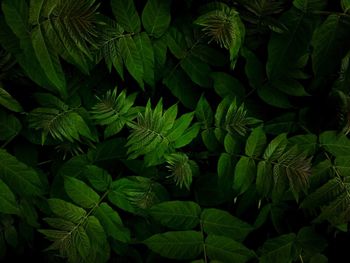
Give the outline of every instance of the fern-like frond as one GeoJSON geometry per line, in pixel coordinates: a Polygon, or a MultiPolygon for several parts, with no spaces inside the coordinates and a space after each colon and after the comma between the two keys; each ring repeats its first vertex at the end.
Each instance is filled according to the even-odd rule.
{"type": "Polygon", "coordinates": [[[244,106],[244,103],[238,106],[236,100],[231,101],[230,99],[224,99],[218,106],[216,111],[215,118],[215,125],[217,128],[221,128],[228,132],[232,134],[236,133],[244,137],[248,131],[249,125],[253,124],[257,122],[257,120],[247,117],[247,111],[244,106]]]}
{"type": "Polygon", "coordinates": [[[119,45],[120,38],[124,37],[124,29],[118,24],[112,20],[106,20],[106,25],[101,32],[101,36],[98,42],[98,49],[96,53],[96,60],[99,61],[103,58],[110,72],[113,65],[120,76],[123,78],[123,60],[119,45]]]}
{"type": "Polygon", "coordinates": [[[82,115],[79,112],[79,108],[71,108],[59,99],[50,94],[39,94],[37,98],[40,104],[47,107],[40,107],[33,110],[28,114],[29,127],[38,130],[42,130],[42,143],[43,145],[48,135],[51,135],[55,139],[61,141],[67,140],[71,142],[80,141],[83,137],[92,141],[96,141],[82,115]]]}
{"type": "Polygon", "coordinates": [[[225,48],[230,51],[230,57],[231,61],[235,60],[237,56],[244,39],[245,31],[243,23],[241,21],[237,11],[224,4],[219,4],[217,8],[202,15],[196,19],[194,23],[198,25],[203,27],[202,31],[213,41],[217,42],[221,47],[225,48]]]}
{"type": "Polygon", "coordinates": [[[274,179],[277,181],[279,176],[286,176],[288,179],[289,185],[297,201],[300,192],[306,193],[309,186],[309,178],[311,174],[311,158],[308,158],[306,153],[300,151],[297,146],[293,146],[280,157],[277,162],[274,166],[277,166],[283,170],[282,174],[277,174],[277,178],[274,179]]]}
{"type": "Polygon", "coordinates": [[[121,131],[125,124],[132,121],[137,116],[137,112],[141,110],[140,108],[132,108],[136,97],[136,92],[128,96],[126,95],[126,91],[123,91],[119,94],[117,94],[117,88],[112,91],[107,91],[105,95],[101,98],[97,97],[99,101],[91,110],[91,115],[92,119],[94,119],[96,123],[103,126],[107,126],[104,132],[104,137],[106,138],[114,135],[121,131]]]}
{"type": "Polygon", "coordinates": [[[95,4],[95,0],[80,0],[76,1],[62,0],[57,0],[57,4],[48,18],[50,20],[50,24],[62,41],[62,43],[69,52],[78,49],[86,55],[90,57],[90,50],[89,45],[95,48],[99,36],[98,27],[99,22],[97,9],[98,9],[99,4],[95,4]]]}
{"type": "Polygon", "coordinates": [[[187,155],[183,153],[173,153],[165,157],[168,164],[167,167],[168,168],[170,173],[172,174],[167,177],[173,179],[176,185],[182,188],[183,186],[189,189],[192,182],[192,170],[190,161],[187,155]]]}
{"type": "Polygon", "coordinates": [[[342,178],[338,177],[335,177],[307,196],[301,205],[302,208],[306,208],[311,209],[320,208],[321,212],[319,216],[314,220],[319,222],[325,220],[327,220],[336,225],[349,222],[350,218],[350,179],[347,177],[342,178]]]}
{"type": "Polygon", "coordinates": [[[284,10],[286,2],[285,1],[267,0],[239,0],[238,2],[240,3],[251,12],[258,16],[266,16],[280,13],[284,10]]]}

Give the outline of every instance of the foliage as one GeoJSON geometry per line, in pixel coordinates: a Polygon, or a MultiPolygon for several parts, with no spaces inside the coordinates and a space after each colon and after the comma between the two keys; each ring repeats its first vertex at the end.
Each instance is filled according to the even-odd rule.
{"type": "Polygon", "coordinates": [[[1,4],[0,25],[0,262],[24,261],[29,258],[44,262],[224,262],[340,262],[348,257],[350,210],[350,0],[285,0],[281,1],[253,0],[207,1],[133,0],[2,0],[1,4]]]}

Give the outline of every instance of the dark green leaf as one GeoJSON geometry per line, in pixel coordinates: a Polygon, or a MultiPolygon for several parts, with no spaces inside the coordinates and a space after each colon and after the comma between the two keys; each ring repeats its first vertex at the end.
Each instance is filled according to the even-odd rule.
{"type": "Polygon", "coordinates": [[[140,31],[141,29],[141,22],[133,1],[125,0],[111,0],[111,5],[113,13],[116,17],[117,21],[126,31],[136,33],[140,31]]]}
{"type": "Polygon", "coordinates": [[[265,148],[266,144],[266,136],[262,128],[261,127],[257,127],[259,128],[254,129],[248,138],[246,143],[245,150],[246,155],[250,157],[257,157],[261,155],[264,148],[265,148]]]}
{"type": "Polygon", "coordinates": [[[173,232],[169,232],[158,234],[152,236],[143,242],[150,248],[150,249],[164,257],[173,259],[184,260],[194,259],[199,256],[203,249],[203,237],[201,233],[196,231],[175,231],[173,232]]]}
{"type": "Polygon", "coordinates": [[[18,135],[22,128],[22,126],[19,120],[13,115],[7,114],[3,111],[0,110],[0,140],[4,140],[3,141],[16,137],[18,135]]]}
{"type": "Polygon", "coordinates": [[[37,172],[33,169],[27,166],[23,163],[19,161],[13,156],[8,153],[4,150],[0,148],[0,177],[12,190],[21,195],[26,196],[37,196],[41,195],[46,191],[44,186],[41,181],[37,172]]]}
{"type": "Polygon", "coordinates": [[[215,235],[208,235],[205,241],[206,250],[208,257],[212,260],[217,260],[220,262],[233,262],[242,263],[246,262],[255,257],[254,252],[250,250],[240,243],[231,239],[227,237],[215,235]]]}
{"type": "Polygon", "coordinates": [[[255,162],[253,159],[246,157],[241,157],[237,164],[236,165],[234,174],[233,188],[237,193],[241,194],[247,191],[248,189],[254,181],[256,176],[257,170],[255,162]]]}
{"type": "Polygon", "coordinates": [[[170,8],[171,0],[148,0],[144,8],[142,15],[142,22],[145,29],[147,33],[157,38],[161,37],[166,31],[170,23],[171,18],[170,13],[170,8]]]}
{"type": "Polygon", "coordinates": [[[158,221],[163,225],[173,229],[180,230],[188,230],[193,228],[198,225],[199,221],[199,217],[201,210],[198,204],[190,201],[169,201],[167,202],[163,202],[159,204],[152,206],[149,211],[150,215],[157,221],[158,221]]]}
{"type": "Polygon", "coordinates": [[[262,263],[268,263],[275,262],[284,263],[288,263],[292,262],[294,257],[292,253],[296,237],[296,236],[293,232],[292,234],[288,234],[277,237],[272,239],[268,239],[264,244],[262,248],[262,255],[259,262],[262,263]]]}
{"type": "Polygon", "coordinates": [[[0,212],[6,214],[19,214],[19,210],[17,205],[15,196],[9,187],[0,179],[0,212]]]}
{"type": "Polygon", "coordinates": [[[97,205],[100,199],[99,195],[86,184],[82,181],[72,177],[65,177],[64,182],[64,186],[65,190],[70,198],[76,203],[81,206],[85,208],[91,208],[97,205]]]}
{"type": "Polygon", "coordinates": [[[203,229],[207,234],[211,234],[229,237],[237,241],[242,242],[246,237],[253,229],[253,227],[247,223],[241,220],[227,212],[222,210],[216,209],[204,209],[201,215],[201,222],[203,229]]]}

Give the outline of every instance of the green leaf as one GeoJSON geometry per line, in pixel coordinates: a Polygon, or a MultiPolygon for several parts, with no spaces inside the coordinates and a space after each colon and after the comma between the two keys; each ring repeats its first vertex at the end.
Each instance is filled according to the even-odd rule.
{"type": "Polygon", "coordinates": [[[154,87],[155,83],[155,79],[154,68],[155,70],[154,52],[152,44],[150,39],[146,33],[142,31],[142,33],[136,35],[134,38],[135,43],[141,57],[143,64],[143,69],[144,75],[143,77],[144,81],[152,87],[154,87]]]}
{"type": "Polygon", "coordinates": [[[248,138],[246,143],[245,150],[246,155],[250,157],[257,157],[261,155],[264,148],[265,148],[266,144],[266,136],[262,128],[263,127],[259,127],[254,129],[248,138]]]}
{"type": "Polygon", "coordinates": [[[17,100],[14,99],[6,90],[2,88],[1,83],[0,85],[0,104],[9,110],[13,111],[14,112],[20,112],[24,110],[17,100]]]}
{"type": "Polygon", "coordinates": [[[121,219],[118,213],[114,210],[106,203],[101,203],[97,208],[95,214],[95,215],[101,223],[107,235],[111,237],[116,240],[127,243],[130,242],[130,234],[129,230],[125,227],[124,227],[121,219]]]}
{"type": "Polygon", "coordinates": [[[142,22],[145,29],[148,34],[157,38],[161,37],[166,31],[169,26],[171,20],[170,9],[171,0],[148,0],[143,10],[142,15],[142,22]]]}
{"type": "Polygon", "coordinates": [[[167,136],[168,140],[171,142],[178,140],[184,133],[191,123],[192,120],[194,115],[193,112],[188,113],[184,114],[181,117],[176,120],[174,124],[172,129],[169,132],[167,136]]]}
{"type": "Polygon", "coordinates": [[[321,10],[325,8],[327,4],[327,1],[325,0],[294,0],[293,3],[294,6],[300,10],[304,12],[307,12],[315,10],[321,10]]]}
{"type": "MultiPolygon", "coordinates": [[[[131,36],[125,36],[119,40],[120,47],[120,51],[123,57],[124,62],[126,67],[129,72],[138,83],[142,89],[144,89],[144,85],[143,81],[144,75],[144,66],[142,58],[140,53],[137,47],[135,42],[131,36]]],[[[132,3],[132,1],[128,1],[126,2],[132,3]]]]}
{"type": "Polygon", "coordinates": [[[152,206],[149,210],[150,215],[157,221],[158,221],[163,225],[170,228],[178,230],[189,230],[193,228],[198,225],[199,221],[199,217],[201,210],[198,204],[191,201],[169,201],[167,202],[163,202],[156,205],[152,206]]]}
{"type": "Polygon", "coordinates": [[[196,106],[196,101],[199,99],[200,95],[196,90],[192,84],[192,82],[189,78],[184,72],[181,68],[176,68],[175,70],[168,75],[163,79],[163,83],[171,92],[175,97],[179,99],[184,106],[190,109],[194,109],[195,104],[196,106]]]}
{"type": "Polygon", "coordinates": [[[168,197],[167,192],[164,187],[148,178],[139,176],[130,176],[126,178],[122,178],[117,180],[112,183],[112,189],[108,195],[108,199],[115,205],[120,208],[126,211],[136,214],[144,214],[144,210],[149,208],[155,204],[165,201],[167,201],[168,197]]]}
{"type": "Polygon", "coordinates": [[[269,263],[273,262],[286,263],[290,263],[292,262],[294,257],[292,253],[294,245],[296,239],[296,235],[293,233],[291,234],[286,234],[272,239],[268,239],[264,244],[262,248],[262,254],[260,258],[260,263],[269,263]]]}
{"type": "Polygon", "coordinates": [[[0,140],[1,140],[5,141],[13,138],[19,134],[22,128],[22,126],[19,120],[13,115],[7,114],[4,112],[0,110],[0,140]]]}
{"type": "Polygon", "coordinates": [[[239,102],[244,97],[245,93],[244,88],[240,81],[224,72],[214,72],[209,76],[211,76],[214,82],[214,88],[217,94],[223,98],[229,96],[237,98],[239,102]]]}
{"type": "Polygon", "coordinates": [[[60,63],[58,55],[54,52],[52,47],[50,47],[46,36],[44,36],[42,25],[37,25],[33,30],[31,34],[31,39],[35,53],[40,64],[46,74],[47,77],[57,89],[60,94],[65,97],[67,93],[66,86],[66,82],[64,73],[60,63]]]}
{"type": "Polygon", "coordinates": [[[341,16],[335,14],[331,14],[323,23],[315,32],[312,39],[312,44],[314,48],[312,55],[312,63],[313,69],[315,74],[321,77],[326,77],[334,72],[338,70],[341,60],[344,56],[350,43],[348,36],[349,32],[348,20],[341,16]]]}
{"type": "Polygon", "coordinates": [[[311,96],[305,90],[304,86],[298,81],[291,78],[280,78],[282,79],[273,80],[271,84],[274,88],[276,88],[286,94],[290,96],[298,96],[296,97],[311,96]]]}
{"type": "Polygon", "coordinates": [[[197,106],[195,112],[196,117],[198,121],[200,121],[203,127],[203,128],[207,129],[211,127],[213,123],[214,119],[214,115],[211,107],[209,103],[203,95],[202,95],[199,101],[198,100],[197,106]]]}
{"type": "Polygon", "coordinates": [[[270,41],[268,45],[268,50],[267,73],[270,79],[277,79],[289,71],[291,67],[294,67],[297,63],[300,57],[306,53],[309,46],[313,31],[314,25],[314,21],[312,17],[295,9],[291,9],[284,13],[278,21],[283,24],[289,29],[281,33],[272,33],[270,41]]]}
{"type": "Polygon", "coordinates": [[[72,232],[74,233],[72,238],[77,250],[81,257],[85,259],[89,256],[91,247],[91,243],[89,238],[84,228],[85,227],[79,226],[76,231],[72,232]]]}
{"type": "Polygon", "coordinates": [[[0,177],[14,192],[19,194],[23,196],[39,196],[43,194],[46,190],[39,177],[38,173],[33,169],[29,167],[23,163],[19,161],[13,156],[9,154],[6,150],[0,149],[0,177]]]}
{"type": "Polygon", "coordinates": [[[234,175],[233,188],[237,193],[241,194],[247,191],[250,186],[251,186],[255,179],[257,170],[255,162],[253,159],[244,156],[240,158],[240,159],[237,163],[235,169],[234,175]]]}
{"type": "Polygon", "coordinates": [[[201,222],[203,229],[207,234],[211,234],[223,236],[231,238],[237,241],[242,242],[253,229],[252,226],[227,212],[222,210],[211,208],[213,209],[204,209],[201,215],[201,222]]]}
{"type": "Polygon", "coordinates": [[[181,60],[180,64],[182,68],[193,82],[202,87],[207,87],[207,88],[211,86],[212,79],[210,77],[211,69],[208,64],[205,63],[200,60],[192,55],[188,55],[183,59],[181,60]]]}
{"type": "Polygon", "coordinates": [[[320,135],[319,140],[322,147],[333,155],[337,157],[340,156],[346,156],[350,155],[350,140],[343,134],[337,134],[337,132],[333,131],[325,131],[320,135]]]}
{"type": "Polygon", "coordinates": [[[205,241],[206,250],[208,257],[212,260],[217,260],[220,262],[233,262],[242,263],[246,262],[255,257],[254,252],[250,250],[240,243],[229,238],[224,236],[213,235],[209,234],[205,241]]]}
{"type": "Polygon", "coordinates": [[[305,134],[301,135],[298,135],[291,137],[288,139],[290,143],[297,145],[301,149],[303,149],[303,151],[308,153],[308,155],[312,155],[315,153],[317,146],[317,136],[313,134],[305,134]]]}
{"type": "Polygon", "coordinates": [[[310,259],[310,263],[327,263],[329,262],[327,257],[324,255],[320,254],[316,254],[310,259]]]}
{"type": "Polygon", "coordinates": [[[203,249],[203,237],[201,233],[196,231],[176,231],[172,232],[169,232],[158,234],[152,236],[143,242],[152,250],[164,257],[172,259],[185,260],[195,259],[202,253],[203,249]]]}
{"type": "Polygon", "coordinates": [[[273,178],[273,171],[272,166],[270,162],[262,161],[261,160],[258,164],[257,170],[256,185],[257,191],[263,196],[267,197],[271,191],[273,187],[274,183],[273,178]]]}
{"type": "Polygon", "coordinates": [[[115,16],[118,23],[128,32],[138,33],[141,29],[141,22],[133,1],[125,0],[111,0],[111,3],[112,11],[115,16]]]}
{"type": "Polygon", "coordinates": [[[52,198],[47,201],[50,207],[50,208],[55,215],[72,222],[75,223],[80,223],[82,219],[84,219],[86,215],[86,211],[83,209],[66,201],[55,198],[52,198]]]}
{"type": "Polygon", "coordinates": [[[276,160],[282,155],[286,148],[288,143],[288,141],[285,133],[283,133],[274,138],[268,145],[263,155],[263,158],[267,160],[274,161],[276,160]]]}
{"type": "Polygon", "coordinates": [[[311,227],[302,227],[304,228],[300,229],[297,235],[296,242],[298,242],[301,248],[307,253],[311,255],[319,253],[323,251],[327,246],[327,242],[322,236],[315,232],[315,230],[311,227]]]}
{"type": "Polygon", "coordinates": [[[104,192],[102,191],[107,191],[110,186],[112,182],[112,178],[110,174],[105,170],[96,166],[92,165],[86,165],[83,171],[84,177],[89,181],[93,188],[94,188],[99,191],[104,192]]]}
{"type": "Polygon", "coordinates": [[[273,88],[272,87],[270,83],[264,85],[257,89],[257,92],[260,98],[267,104],[278,108],[287,109],[291,108],[292,106],[289,100],[287,95],[280,91],[273,88]]]}
{"type": "Polygon", "coordinates": [[[0,212],[6,214],[19,214],[19,211],[15,196],[9,187],[0,179],[0,212]]]}
{"type": "Polygon", "coordinates": [[[350,7],[350,0],[341,0],[341,6],[344,12],[347,13],[349,11],[350,7]]]}
{"type": "Polygon", "coordinates": [[[197,136],[200,130],[200,125],[199,123],[195,123],[184,132],[181,137],[177,139],[174,143],[174,148],[180,148],[185,146],[192,142],[197,136]]]}
{"type": "Polygon", "coordinates": [[[64,180],[64,186],[65,190],[70,198],[77,204],[85,208],[91,208],[97,205],[100,199],[99,195],[86,184],[82,181],[72,177],[65,177],[64,180]]]}

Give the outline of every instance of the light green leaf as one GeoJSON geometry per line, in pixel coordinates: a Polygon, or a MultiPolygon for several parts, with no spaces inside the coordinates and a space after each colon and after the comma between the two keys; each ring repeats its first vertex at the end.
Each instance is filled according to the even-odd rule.
{"type": "Polygon", "coordinates": [[[272,239],[268,239],[264,244],[262,248],[262,255],[259,262],[262,263],[269,263],[273,262],[286,263],[291,263],[293,260],[292,250],[294,246],[296,238],[296,235],[293,233],[289,234],[286,234],[272,239]]]}
{"type": "Polygon", "coordinates": [[[148,35],[144,32],[137,34],[134,38],[135,43],[141,57],[143,64],[143,69],[144,75],[143,77],[144,81],[152,87],[154,87],[155,83],[155,73],[154,75],[155,63],[154,52],[152,44],[150,39],[148,35]]]}
{"type": "Polygon", "coordinates": [[[57,89],[61,95],[65,97],[67,92],[66,87],[66,82],[63,70],[60,63],[58,55],[54,52],[52,47],[48,45],[47,38],[43,32],[43,25],[37,25],[32,31],[31,35],[31,39],[35,53],[40,64],[46,74],[47,77],[57,89]]]}
{"type": "Polygon", "coordinates": [[[9,154],[6,150],[0,149],[0,177],[14,192],[19,194],[23,196],[39,196],[43,194],[46,190],[39,177],[36,171],[23,163],[19,161],[13,156],[9,154]]]}
{"type": "Polygon", "coordinates": [[[254,129],[248,138],[246,143],[245,150],[246,155],[250,157],[257,157],[261,155],[264,148],[265,148],[266,144],[266,136],[262,128],[263,127],[259,127],[255,129],[254,129]]]}
{"type": "Polygon", "coordinates": [[[257,170],[255,162],[253,159],[244,156],[240,158],[240,159],[236,165],[234,174],[233,188],[237,193],[241,194],[247,191],[250,186],[251,186],[255,179],[257,170]]]}
{"type": "Polygon", "coordinates": [[[152,236],[143,242],[152,250],[164,257],[172,259],[185,260],[195,259],[202,253],[203,249],[203,237],[201,233],[196,231],[176,231],[172,232],[169,232],[158,234],[152,236]]]}
{"type": "Polygon", "coordinates": [[[65,177],[64,180],[64,186],[65,190],[70,198],[76,203],[81,206],[85,208],[91,208],[97,205],[100,199],[99,195],[86,184],[82,181],[72,177],[65,177]]]}
{"type": "Polygon", "coordinates": [[[93,188],[94,188],[99,191],[104,192],[102,191],[107,191],[109,187],[112,182],[112,178],[110,174],[105,170],[96,166],[92,165],[86,165],[84,169],[83,170],[84,177],[89,181],[93,188]]]}
{"type": "Polygon", "coordinates": [[[192,119],[193,119],[194,113],[192,112],[184,114],[181,117],[176,120],[173,127],[169,132],[167,136],[168,140],[171,142],[173,142],[179,139],[184,133],[191,123],[192,119]]]}
{"type": "Polygon", "coordinates": [[[161,37],[166,31],[169,25],[171,20],[170,9],[171,0],[148,0],[144,8],[142,15],[142,22],[145,29],[147,33],[156,38],[161,37]]]}
{"type": "Polygon", "coordinates": [[[313,134],[304,134],[302,135],[298,135],[291,137],[288,139],[290,143],[297,145],[298,145],[299,148],[308,153],[308,155],[312,155],[315,153],[317,145],[317,136],[313,134]]]}
{"type": "MultiPolygon", "coordinates": [[[[138,83],[142,89],[144,89],[144,85],[143,81],[144,75],[144,67],[142,58],[136,45],[134,40],[133,40],[131,36],[126,36],[122,38],[119,40],[121,54],[122,54],[125,65],[129,72],[138,83]]],[[[131,2],[133,1],[129,1],[127,2],[131,2]]]]}
{"type": "Polygon", "coordinates": [[[208,257],[212,260],[217,260],[220,262],[227,262],[244,263],[255,257],[254,252],[250,250],[240,243],[236,241],[224,236],[212,235],[208,235],[205,241],[206,250],[208,257]]]}
{"type": "Polygon", "coordinates": [[[170,228],[178,230],[189,230],[193,228],[198,225],[199,221],[199,215],[201,210],[198,204],[191,201],[169,201],[167,202],[163,202],[156,205],[152,206],[149,210],[150,215],[157,221],[158,221],[163,225],[170,228]]]}
{"type": "Polygon", "coordinates": [[[135,7],[134,2],[133,0],[111,0],[111,3],[112,11],[115,16],[117,21],[127,32],[131,32],[135,33],[140,32],[141,28],[141,22],[138,14],[135,7]]]}
{"type": "Polygon", "coordinates": [[[48,200],[48,205],[49,203],[50,208],[55,215],[72,222],[75,223],[80,223],[80,222],[86,215],[86,211],[83,209],[77,206],[63,200],[62,200],[54,198],[48,200]]]}
{"type": "Polygon", "coordinates": [[[22,126],[20,122],[15,116],[10,114],[6,114],[5,112],[0,110],[0,140],[4,140],[3,141],[11,139],[18,135],[22,128],[22,126]]]}
{"type": "Polygon", "coordinates": [[[0,86],[0,104],[9,110],[16,112],[20,112],[24,110],[17,100],[14,99],[6,90],[2,88],[1,83],[0,86]]]}
{"type": "Polygon", "coordinates": [[[180,64],[182,68],[193,82],[202,87],[207,87],[207,88],[211,86],[212,79],[210,77],[211,69],[208,64],[205,63],[200,60],[194,56],[193,55],[189,55],[187,56],[181,60],[180,64]]]}
{"type": "Polygon", "coordinates": [[[9,187],[0,179],[0,212],[6,214],[19,214],[19,211],[15,196],[9,187]]]}
{"type": "Polygon", "coordinates": [[[199,123],[195,123],[184,132],[181,137],[177,139],[174,143],[174,148],[180,148],[185,146],[192,142],[197,136],[200,130],[200,125],[199,123]]]}
{"type": "Polygon", "coordinates": [[[344,12],[347,13],[349,11],[350,7],[350,0],[341,0],[341,6],[344,12]]]}
{"type": "Polygon", "coordinates": [[[242,242],[253,229],[252,226],[227,212],[222,210],[216,209],[204,209],[201,215],[201,223],[203,227],[204,232],[208,234],[212,234],[217,235],[228,237],[240,242],[242,242]]]}
{"type": "Polygon", "coordinates": [[[130,241],[130,234],[129,230],[125,227],[124,227],[121,219],[118,213],[114,210],[106,203],[101,203],[99,207],[97,207],[95,214],[95,215],[101,223],[107,235],[111,237],[116,240],[127,243],[130,241]]]}
{"type": "Polygon", "coordinates": [[[335,131],[325,131],[320,135],[319,140],[322,147],[323,147],[329,152],[333,155],[337,157],[340,156],[349,156],[350,154],[350,140],[343,134],[339,134],[335,131]]]}

